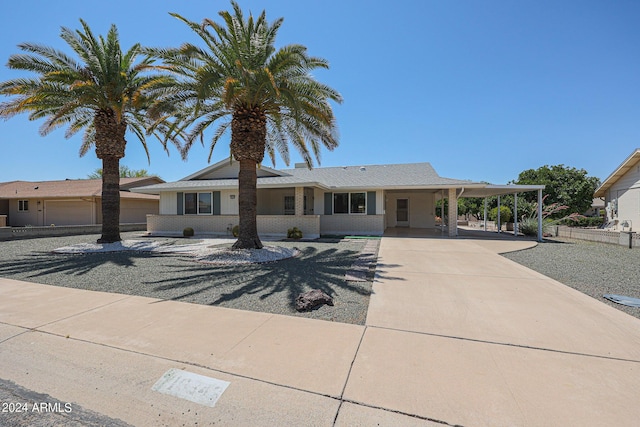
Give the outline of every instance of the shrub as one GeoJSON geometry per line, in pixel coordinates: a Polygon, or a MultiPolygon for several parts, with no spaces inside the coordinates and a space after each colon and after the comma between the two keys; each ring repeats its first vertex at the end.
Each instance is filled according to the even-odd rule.
{"type": "Polygon", "coordinates": [[[604,217],[582,217],[573,221],[569,220],[567,221],[563,221],[562,224],[572,227],[601,227],[604,223],[604,217]]]}
{"type": "Polygon", "coordinates": [[[234,237],[238,237],[239,235],[239,225],[234,225],[232,229],[232,234],[234,237]]]}
{"type": "Polygon", "coordinates": [[[287,230],[287,238],[299,239],[303,237],[303,234],[301,230],[296,227],[294,227],[287,230]]]}
{"type": "MultiPolygon", "coordinates": [[[[509,222],[513,219],[513,215],[511,209],[507,206],[501,205],[500,208],[500,217],[501,223],[505,223],[509,222]]],[[[494,207],[489,213],[489,219],[493,221],[497,221],[497,211],[498,213],[497,207],[494,207]]]]}
{"type": "Polygon", "coordinates": [[[183,237],[193,237],[194,235],[194,229],[190,227],[187,227],[183,229],[183,237]]]}

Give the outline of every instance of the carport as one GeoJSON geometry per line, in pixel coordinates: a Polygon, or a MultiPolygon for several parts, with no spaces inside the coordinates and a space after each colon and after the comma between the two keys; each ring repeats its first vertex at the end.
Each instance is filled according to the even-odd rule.
{"type": "MultiPolygon", "coordinates": [[[[542,190],[546,187],[543,185],[499,185],[487,184],[479,185],[474,183],[473,185],[466,187],[465,186],[452,188],[442,189],[439,195],[441,200],[448,198],[448,215],[449,219],[448,230],[449,237],[456,237],[458,233],[457,223],[458,209],[457,199],[462,197],[485,198],[485,210],[484,214],[486,231],[487,206],[486,201],[486,197],[509,195],[514,195],[514,210],[515,226],[514,235],[517,235],[517,194],[525,192],[537,191],[538,196],[537,209],[538,225],[537,240],[542,242],[542,190]],[[457,219],[452,222],[452,218],[457,219]]],[[[500,200],[498,199],[498,206],[500,206],[500,200]]]]}

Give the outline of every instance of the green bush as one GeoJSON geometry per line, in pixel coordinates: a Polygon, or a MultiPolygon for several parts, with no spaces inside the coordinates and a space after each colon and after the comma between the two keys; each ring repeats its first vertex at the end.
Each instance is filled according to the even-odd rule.
{"type": "Polygon", "coordinates": [[[300,239],[303,237],[303,234],[301,230],[296,227],[294,227],[287,230],[287,238],[300,239]]]}
{"type": "Polygon", "coordinates": [[[232,234],[234,237],[238,237],[239,233],[239,225],[234,225],[232,229],[232,234]]]}
{"type": "MultiPolygon", "coordinates": [[[[502,205],[501,207],[500,205],[500,219],[501,223],[504,223],[511,222],[513,218],[513,215],[511,209],[507,206],[502,205]]],[[[494,207],[489,213],[489,219],[493,221],[497,221],[497,211],[498,213],[497,207],[494,207]]]]}
{"type": "Polygon", "coordinates": [[[194,229],[190,227],[187,227],[183,229],[183,237],[193,237],[194,235],[194,229]]]}
{"type": "Polygon", "coordinates": [[[604,222],[604,218],[600,217],[581,217],[575,220],[566,220],[561,223],[571,227],[598,227],[602,226],[604,222]]]}

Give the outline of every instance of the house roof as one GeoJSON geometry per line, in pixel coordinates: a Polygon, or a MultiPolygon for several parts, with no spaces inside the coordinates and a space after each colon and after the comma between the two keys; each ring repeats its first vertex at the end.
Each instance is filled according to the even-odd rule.
{"type": "MultiPolygon", "coordinates": [[[[102,189],[102,179],[79,179],[77,180],[37,181],[15,181],[0,183],[0,199],[56,198],[99,197],[101,197],[102,189]]],[[[129,192],[134,187],[165,182],[157,177],[142,177],[140,178],[120,178],[120,185],[121,189],[120,194],[122,198],[133,198],[138,199],[145,198],[157,198],[154,196],[129,192]]]]}
{"type": "MultiPolygon", "coordinates": [[[[441,177],[428,162],[420,163],[332,167],[308,169],[304,164],[297,164],[295,168],[279,170],[264,168],[258,169],[257,188],[315,187],[327,190],[337,190],[418,189],[422,190],[427,189],[436,190],[452,188],[479,189],[487,188],[491,184],[441,177]]],[[[226,159],[175,182],[165,183],[137,188],[132,191],[153,194],[164,191],[195,191],[207,189],[237,189],[238,185],[237,175],[238,167],[237,162],[226,159]]],[[[494,186],[493,191],[501,191],[513,193],[514,186],[494,186]]],[[[522,191],[529,191],[544,186],[516,186],[522,191]]]]}
{"type": "Polygon", "coordinates": [[[599,187],[595,190],[594,197],[605,197],[608,190],[613,185],[631,169],[635,166],[640,162],[640,148],[636,148],[604,181],[599,187]]]}

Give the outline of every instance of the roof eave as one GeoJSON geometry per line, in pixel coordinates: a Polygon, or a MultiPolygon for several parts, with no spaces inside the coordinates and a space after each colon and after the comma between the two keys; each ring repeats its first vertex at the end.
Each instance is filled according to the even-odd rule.
{"type": "Polygon", "coordinates": [[[618,179],[626,174],[640,159],[640,148],[637,148],[610,174],[594,192],[594,197],[605,197],[607,191],[618,179]]]}

